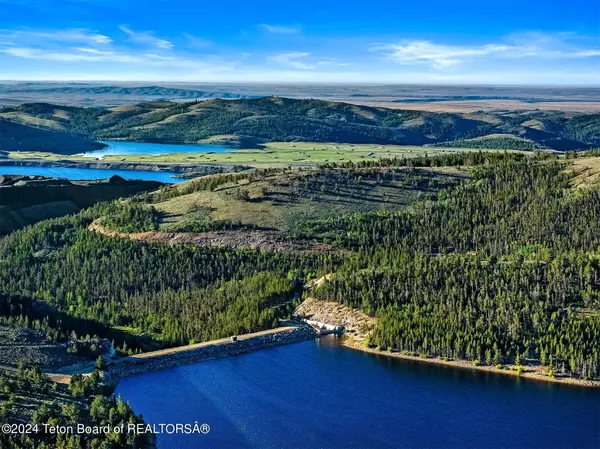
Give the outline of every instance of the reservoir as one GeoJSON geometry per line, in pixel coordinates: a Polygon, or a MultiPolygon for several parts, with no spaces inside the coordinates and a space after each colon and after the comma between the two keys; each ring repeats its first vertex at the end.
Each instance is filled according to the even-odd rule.
{"type": "MultiPolygon", "coordinates": [[[[104,169],[55,167],[13,166],[0,166],[0,175],[6,174],[35,175],[65,178],[75,180],[82,180],[103,179],[114,175],[118,175],[126,179],[152,180],[167,183],[178,183],[186,180],[182,178],[173,178],[177,173],[166,172],[134,170],[104,169]]],[[[177,153],[199,153],[224,152],[232,148],[228,146],[208,144],[170,144],[112,141],[104,141],[108,146],[100,150],[85,153],[82,155],[100,159],[109,155],[140,155],[153,156],[177,153]]]]}
{"type": "Polygon", "coordinates": [[[104,179],[112,176],[117,175],[125,179],[131,179],[152,180],[167,183],[176,183],[184,181],[186,179],[174,178],[177,173],[152,171],[130,170],[82,168],[54,167],[17,166],[8,165],[6,166],[0,166],[0,176],[6,174],[26,175],[30,176],[39,175],[39,176],[64,178],[72,180],[83,180],[104,179]]]}
{"type": "Polygon", "coordinates": [[[102,149],[84,153],[82,155],[91,157],[100,158],[111,155],[141,155],[154,156],[177,153],[199,153],[224,152],[232,148],[224,145],[202,144],[172,144],[156,143],[136,142],[114,141],[102,141],[108,146],[102,149]]]}
{"type": "Polygon", "coordinates": [[[596,448],[600,446],[600,390],[526,380],[513,377],[372,355],[341,346],[337,337],[329,336],[321,339],[261,350],[256,352],[148,373],[121,380],[116,389],[149,424],[208,424],[211,430],[206,434],[158,434],[157,441],[158,448],[249,448],[316,447],[337,448],[424,447],[467,448],[471,447],[520,448],[596,448]]]}

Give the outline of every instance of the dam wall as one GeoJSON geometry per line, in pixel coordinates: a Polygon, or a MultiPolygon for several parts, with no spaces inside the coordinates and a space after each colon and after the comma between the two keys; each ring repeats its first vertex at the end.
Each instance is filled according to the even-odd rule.
{"type": "Polygon", "coordinates": [[[139,374],[217,358],[235,355],[275,346],[289,344],[316,338],[316,332],[309,326],[296,326],[292,327],[282,327],[265,331],[186,346],[156,351],[124,358],[111,362],[105,375],[105,382],[110,383],[116,383],[121,378],[139,374]]]}

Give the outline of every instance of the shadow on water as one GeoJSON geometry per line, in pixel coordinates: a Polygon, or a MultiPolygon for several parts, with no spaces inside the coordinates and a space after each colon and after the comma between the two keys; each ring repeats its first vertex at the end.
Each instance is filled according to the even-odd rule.
{"type": "Polygon", "coordinates": [[[243,433],[237,429],[235,423],[222,412],[222,406],[210,393],[204,393],[201,380],[188,371],[175,368],[169,377],[167,381],[157,380],[154,373],[145,374],[121,380],[115,393],[120,394],[135,389],[135,395],[126,394],[125,398],[134,404],[145,402],[145,406],[134,409],[138,413],[142,412],[145,422],[156,425],[163,424],[189,424],[193,426],[196,422],[200,425],[207,423],[211,426],[210,436],[205,436],[201,434],[187,435],[159,435],[158,440],[158,447],[177,447],[182,449],[187,448],[195,448],[204,443],[210,437],[210,444],[219,447],[248,447],[250,444],[243,433]]]}

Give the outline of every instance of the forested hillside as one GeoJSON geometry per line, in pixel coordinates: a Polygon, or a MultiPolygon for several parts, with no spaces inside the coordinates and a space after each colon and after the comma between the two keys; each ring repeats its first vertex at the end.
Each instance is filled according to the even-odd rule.
{"type": "Polygon", "coordinates": [[[149,204],[142,204],[132,201],[120,205],[99,219],[101,224],[111,229],[127,232],[139,232],[155,230],[200,232],[227,229],[258,229],[284,232],[295,232],[299,221],[329,217],[333,215],[345,215],[355,212],[399,209],[424,197],[435,196],[439,190],[457,184],[466,178],[467,173],[447,168],[425,168],[410,170],[405,167],[339,169],[331,167],[322,167],[317,169],[267,169],[244,173],[221,175],[190,180],[175,187],[165,187],[145,200],[149,204]]]}
{"type": "Polygon", "coordinates": [[[309,223],[313,235],[320,235],[357,251],[360,256],[345,263],[332,279],[315,292],[319,298],[338,301],[378,316],[380,324],[370,340],[373,345],[422,355],[473,360],[477,364],[521,363],[526,360],[547,365],[554,371],[593,379],[600,375],[600,304],[599,300],[600,192],[597,185],[580,189],[573,188],[573,178],[564,171],[564,163],[555,159],[519,159],[508,158],[493,165],[475,169],[471,181],[450,191],[441,192],[437,202],[424,202],[406,210],[394,213],[361,214],[309,223]]]}
{"type": "Polygon", "coordinates": [[[98,205],[77,215],[43,222],[24,230],[14,232],[0,241],[1,264],[0,277],[0,292],[37,299],[77,318],[89,319],[109,326],[101,337],[113,338],[120,347],[126,342],[142,347],[145,340],[168,344],[186,344],[192,339],[224,337],[234,328],[240,333],[272,328],[274,316],[270,308],[291,301],[294,296],[294,279],[304,279],[309,274],[330,266],[338,258],[330,254],[302,255],[180,245],[153,244],[106,237],[87,230],[87,225],[104,211],[104,205],[98,205]],[[210,316],[219,326],[198,319],[199,314],[210,316]],[[124,337],[122,333],[144,337],[137,340],[124,337]],[[243,295],[226,294],[243,290],[243,295]]]}
{"type": "Polygon", "coordinates": [[[52,152],[62,154],[74,154],[101,149],[106,146],[105,145],[74,134],[50,129],[44,129],[3,119],[0,117],[0,152],[17,151],[35,151],[52,152]]]}
{"type": "MultiPolygon", "coordinates": [[[[216,136],[233,137],[246,146],[268,141],[299,141],[419,145],[453,142],[449,146],[458,146],[463,141],[490,135],[507,135],[506,139],[498,141],[501,149],[527,149],[546,148],[562,150],[584,149],[600,145],[600,114],[568,115],[562,112],[526,111],[486,113],[441,113],[390,109],[324,101],[265,97],[264,98],[228,100],[218,99],[185,103],[158,101],[108,109],[67,107],[41,103],[35,103],[2,109],[0,116],[18,122],[65,130],[77,135],[98,139],[119,139],[168,142],[195,142],[216,136]]],[[[468,148],[489,148],[490,140],[468,140],[468,148]]]]}
{"type": "MultiPolygon", "coordinates": [[[[504,363],[546,365],[550,375],[600,378],[600,254],[600,185],[586,167],[598,166],[596,157],[559,159],[555,156],[481,152],[408,159],[369,160],[326,166],[315,172],[298,173],[284,170],[210,176],[123,203],[99,204],[76,215],[42,222],[0,239],[0,292],[11,306],[0,308],[0,313],[46,330],[59,339],[84,323],[98,335],[113,340],[121,352],[147,350],[165,345],[177,345],[274,327],[277,319],[287,317],[303,294],[303,285],[314,277],[333,274],[310,293],[317,298],[337,301],[379,318],[377,327],[370,337],[370,346],[432,357],[472,360],[475,364],[500,365],[504,363]],[[312,218],[299,213],[278,231],[291,240],[327,243],[328,251],[266,251],[152,242],[100,235],[87,229],[95,219],[109,228],[130,232],[154,230],[163,225],[164,214],[181,203],[184,215],[200,219],[197,200],[223,190],[239,193],[218,197],[217,208],[235,206],[241,210],[255,201],[253,183],[268,198],[275,186],[285,185],[302,206],[304,197],[322,201],[324,209],[312,218]],[[379,202],[382,188],[401,191],[403,182],[408,189],[428,189],[424,195],[402,196],[410,199],[403,207],[357,208],[348,201],[379,202]],[[431,178],[425,169],[454,166],[469,174],[436,186],[448,173],[431,178]],[[323,213],[334,205],[336,200],[349,205],[348,213],[323,213]],[[40,311],[36,303],[51,306],[52,313],[40,311]]],[[[236,225],[222,231],[244,237],[243,228],[236,225]]],[[[207,228],[191,228],[171,232],[205,232],[207,228]]],[[[273,228],[255,227],[254,233],[273,232],[273,228]]],[[[263,210],[280,207],[270,199],[263,210]]],[[[386,194],[386,201],[400,201],[397,196],[386,194]]]]}
{"type": "Polygon", "coordinates": [[[156,449],[155,436],[148,434],[135,435],[132,433],[115,430],[116,426],[145,423],[140,415],[136,415],[129,404],[123,398],[112,395],[102,383],[99,371],[95,371],[89,376],[73,375],[69,386],[56,384],[38,367],[21,362],[16,372],[6,371],[0,372],[0,383],[1,391],[0,416],[7,426],[0,436],[0,447],[21,449],[72,448],[120,448],[131,447],[143,449],[156,449]],[[107,432],[46,431],[45,428],[67,429],[71,427],[76,430],[78,424],[91,427],[106,426],[107,432]]]}
{"type": "Polygon", "coordinates": [[[488,149],[499,149],[512,150],[533,151],[540,150],[541,146],[532,140],[518,137],[508,134],[491,134],[486,136],[469,139],[460,139],[455,141],[438,143],[431,145],[438,147],[488,149]]]}

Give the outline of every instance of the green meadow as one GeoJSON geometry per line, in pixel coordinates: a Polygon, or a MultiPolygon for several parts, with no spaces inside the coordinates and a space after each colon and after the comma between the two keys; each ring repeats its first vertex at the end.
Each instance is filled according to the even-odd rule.
{"type": "MultiPolygon", "coordinates": [[[[259,149],[233,149],[225,152],[189,153],[166,154],[157,156],[145,155],[121,155],[105,156],[102,160],[108,163],[181,164],[244,164],[259,167],[297,165],[313,165],[326,163],[368,160],[384,158],[409,158],[428,155],[481,151],[477,149],[386,145],[364,144],[350,144],[299,142],[272,142],[259,149]]],[[[67,156],[50,153],[34,152],[10,152],[8,158],[16,160],[35,160],[71,162],[80,162],[93,161],[93,158],[75,155],[67,156]]],[[[488,151],[505,151],[503,150],[484,150],[488,151]]]]}

